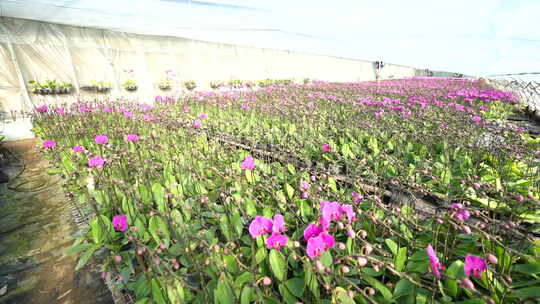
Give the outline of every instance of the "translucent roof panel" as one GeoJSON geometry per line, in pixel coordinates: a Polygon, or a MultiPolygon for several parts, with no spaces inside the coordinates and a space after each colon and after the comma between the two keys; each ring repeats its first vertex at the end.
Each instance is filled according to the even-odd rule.
{"type": "Polygon", "coordinates": [[[451,71],[480,76],[495,74],[540,71],[540,20],[536,15],[540,10],[540,0],[478,0],[432,1],[428,0],[406,1],[387,0],[373,1],[359,1],[277,0],[267,1],[245,0],[65,0],[1,0],[0,13],[4,16],[91,27],[134,33],[181,37],[193,39],[267,48],[280,49],[369,60],[377,60],[435,70],[451,71]]]}

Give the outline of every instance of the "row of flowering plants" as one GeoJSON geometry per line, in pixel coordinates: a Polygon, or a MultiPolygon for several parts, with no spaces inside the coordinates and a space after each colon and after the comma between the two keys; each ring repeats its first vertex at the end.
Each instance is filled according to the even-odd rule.
{"type": "Polygon", "coordinates": [[[538,178],[536,156],[538,141],[519,130],[499,123],[516,108],[514,97],[471,81],[411,79],[374,83],[343,84],[314,82],[307,85],[271,86],[256,92],[200,93],[181,101],[159,99],[154,106],[129,103],[104,104],[81,102],[56,108],[39,107],[34,120],[36,134],[43,139],[44,155],[55,168],[50,173],[62,174],[66,192],[82,211],[92,215],[88,226],[67,253],[80,254],[79,269],[97,252],[107,252],[102,275],[112,280],[118,289],[144,303],[520,303],[537,300],[540,295],[540,244],[538,240],[538,178]],[[399,191],[432,198],[431,207],[419,208],[414,202],[395,199],[399,191]]]}

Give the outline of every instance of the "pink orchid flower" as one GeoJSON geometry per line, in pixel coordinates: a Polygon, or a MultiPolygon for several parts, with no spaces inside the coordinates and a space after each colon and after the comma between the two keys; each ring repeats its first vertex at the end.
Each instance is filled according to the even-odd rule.
{"type": "Polygon", "coordinates": [[[127,230],[128,226],[127,216],[123,215],[117,215],[116,217],[115,215],[112,221],[112,224],[115,230],[118,231],[124,232],[127,230]]]}
{"type": "Polygon", "coordinates": [[[281,247],[286,245],[288,240],[288,236],[278,233],[279,232],[274,232],[271,236],[267,238],[266,243],[268,249],[272,249],[280,250],[281,247]]]}
{"type": "Polygon", "coordinates": [[[472,273],[475,277],[480,278],[482,277],[482,272],[486,270],[487,269],[487,265],[485,261],[485,260],[480,257],[472,255],[467,255],[465,259],[465,263],[464,267],[465,273],[468,277],[472,273]]]}
{"type": "Polygon", "coordinates": [[[255,167],[254,160],[252,156],[251,155],[247,155],[241,164],[241,168],[245,170],[253,170],[255,167]]]}
{"type": "Polygon", "coordinates": [[[48,140],[43,142],[43,147],[48,148],[54,148],[56,146],[56,142],[51,140],[48,140]]]}
{"type": "Polygon", "coordinates": [[[98,144],[106,144],[108,141],[109,140],[107,136],[101,135],[97,135],[99,136],[95,136],[94,139],[97,145],[98,144]]]}
{"type": "Polygon", "coordinates": [[[253,239],[261,235],[267,234],[271,232],[273,227],[273,223],[271,219],[264,217],[260,216],[256,216],[254,220],[251,223],[249,227],[249,231],[253,239]]]}
{"type": "Polygon", "coordinates": [[[430,243],[426,249],[430,262],[431,269],[436,278],[440,278],[441,276],[439,269],[440,270],[444,270],[445,268],[444,266],[440,265],[439,261],[433,248],[430,243]]]}

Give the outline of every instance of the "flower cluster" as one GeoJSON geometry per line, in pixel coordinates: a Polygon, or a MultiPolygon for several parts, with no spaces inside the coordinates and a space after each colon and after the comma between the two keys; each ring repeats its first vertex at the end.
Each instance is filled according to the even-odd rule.
{"type": "Polygon", "coordinates": [[[275,214],[273,220],[262,216],[256,216],[249,226],[249,231],[251,235],[254,239],[261,235],[272,234],[266,240],[266,244],[269,249],[273,249],[280,250],[281,247],[286,245],[288,241],[288,237],[282,233],[287,231],[285,226],[284,217],[280,214],[275,214]]]}

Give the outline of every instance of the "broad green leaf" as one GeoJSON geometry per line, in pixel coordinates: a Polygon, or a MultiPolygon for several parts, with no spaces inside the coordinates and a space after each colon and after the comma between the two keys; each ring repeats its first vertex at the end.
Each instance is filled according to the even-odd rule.
{"type": "Polygon", "coordinates": [[[157,279],[152,279],[151,283],[152,291],[152,297],[155,302],[159,304],[166,304],[166,302],[163,296],[163,292],[157,279]]]}
{"type": "Polygon", "coordinates": [[[338,191],[335,179],[331,177],[328,178],[328,183],[331,190],[337,193],[338,191]]]}
{"type": "Polygon", "coordinates": [[[411,282],[408,280],[403,278],[398,281],[394,289],[394,291],[393,295],[395,299],[405,296],[410,295],[415,293],[415,285],[411,282]]]}
{"type": "Polygon", "coordinates": [[[305,282],[304,278],[294,278],[286,281],[285,284],[288,290],[295,296],[301,299],[304,292],[305,286],[305,282]]]}
{"type": "Polygon", "coordinates": [[[254,292],[251,286],[247,285],[245,285],[242,289],[242,290],[240,298],[240,303],[243,304],[248,304],[252,302],[252,297],[253,299],[254,292]]]}
{"type": "Polygon", "coordinates": [[[80,258],[75,268],[75,270],[78,270],[82,268],[88,261],[99,247],[98,246],[94,246],[90,248],[80,257],[80,258]]]}
{"type": "Polygon", "coordinates": [[[540,287],[536,286],[534,287],[529,287],[515,290],[514,293],[521,298],[529,298],[536,297],[540,296],[540,287]]]}
{"type": "Polygon", "coordinates": [[[275,250],[271,250],[269,256],[269,260],[271,269],[275,276],[282,282],[285,278],[287,270],[287,265],[284,259],[279,251],[275,250]]]}
{"type": "Polygon", "coordinates": [[[224,281],[224,276],[222,276],[219,281],[215,292],[218,303],[225,304],[232,304],[236,303],[235,300],[235,296],[234,292],[228,283],[224,281]]]}
{"type": "Polygon", "coordinates": [[[535,274],[540,273],[540,263],[536,264],[521,264],[513,266],[512,269],[514,271],[523,273],[528,274],[535,274]]]}
{"type": "Polygon", "coordinates": [[[167,209],[165,203],[165,192],[164,188],[161,184],[157,183],[152,184],[152,189],[153,197],[157,205],[158,210],[162,213],[165,213],[167,209]]]}
{"type": "Polygon", "coordinates": [[[390,301],[392,297],[392,294],[388,288],[379,281],[376,279],[370,276],[364,274],[362,277],[366,282],[376,289],[380,291],[383,296],[385,300],[390,301]]]}
{"type": "Polygon", "coordinates": [[[234,285],[237,289],[238,288],[242,287],[245,283],[250,282],[252,282],[254,278],[252,273],[248,271],[247,271],[245,272],[244,272],[235,279],[234,285]]]}
{"type": "Polygon", "coordinates": [[[296,175],[296,171],[294,166],[292,164],[288,163],[287,166],[287,168],[290,174],[292,175],[296,175]]]}
{"type": "Polygon", "coordinates": [[[78,253],[89,248],[93,246],[94,245],[86,243],[84,244],[80,244],[76,246],[71,247],[63,253],[65,254],[63,255],[69,255],[73,254],[78,253]]]}
{"type": "Polygon", "coordinates": [[[261,263],[267,256],[267,251],[265,247],[260,247],[257,251],[255,255],[255,259],[257,264],[261,263]]]}
{"type": "Polygon", "coordinates": [[[62,162],[64,166],[65,169],[69,172],[73,172],[77,170],[72,161],[68,155],[64,155],[62,158],[62,162]]]}
{"type": "Polygon", "coordinates": [[[386,244],[389,248],[394,256],[397,255],[398,249],[398,245],[391,239],[385,239],[385,242],[386,244]]]}
{"type": "Polygon", "coordinates": [[[294,188],[287,183],[285,185],[285,189],[288,197],[292,200],[293,198],[294,192],[294,188]]]}
{"type": "Polygon", "coordinates": [[[334,291],[334,295],[333,298],[334,298],[333,302],[337,303],[346,304],[355,304],[355,301],[350,297],[349,296],[346,290],[341,287],[336,287],[334,291]]]}
{"type": "Polygon", "coordinates": [[[460,260],[456,260],[449,266],[446,272],[446,275],[451,278],[456,279],[460,279],[465,277],[466,276],[464,270],[464,263],[460,260]]]}
{"type": "Polygon", "coordinates": [[[407,249],[406,247],[402,247],[400,248],[399,248],[398,252],[395,258],[395,267],[397,271],[402,271],[405,265],[407,258],[407,249]]]}
{"type": "Polygon", "coordinates": [[[326,251],[322,253],[320,257],[320,260],[323,266],[328,267],[332,266],[333,262],[332,256],[330,252],[328,251],[326,251]]]}

